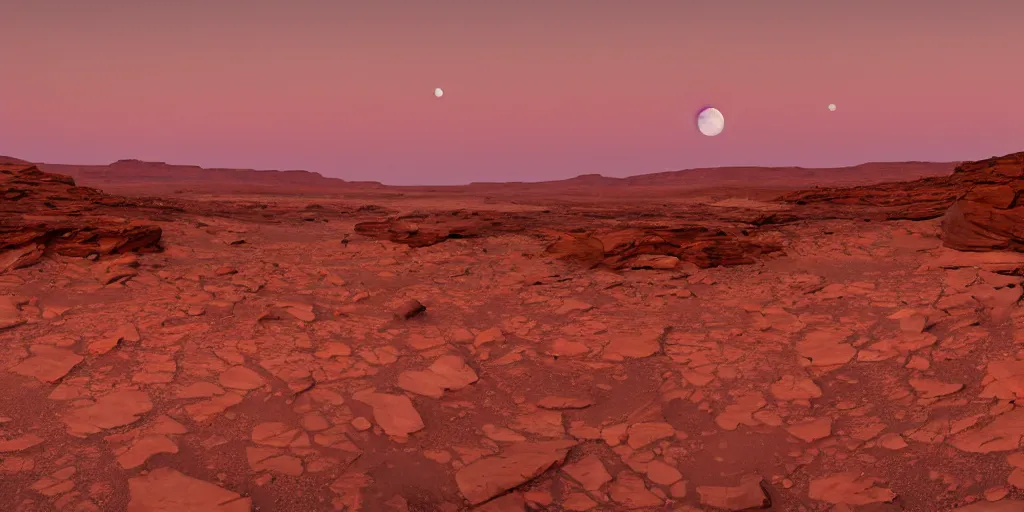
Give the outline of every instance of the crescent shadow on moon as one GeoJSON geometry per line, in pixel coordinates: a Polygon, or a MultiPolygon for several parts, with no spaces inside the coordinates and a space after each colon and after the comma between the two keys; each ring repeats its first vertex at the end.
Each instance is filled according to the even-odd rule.
{"type": "Polygon", "coordinates": [[[710,108],[718,108],[713,105],[709,104],[705,104],[696,110],[694,114],[694,122],[697,122],[699,120],[701,113],[710,108]]]}
{"type": "Polygon", "coordinates": [[[697,117],[696,124],[698,131],[705,136],[712,137],[719,135],[724,131],[725,121],[725,116],[717,107],[705,107],[697,117]]]}

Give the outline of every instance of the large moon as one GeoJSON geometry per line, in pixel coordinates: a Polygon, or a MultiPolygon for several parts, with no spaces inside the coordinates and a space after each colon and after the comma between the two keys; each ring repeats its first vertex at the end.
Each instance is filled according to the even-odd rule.
{"type": "Polygon", "coordinates": [[[723,114],[717,109],[713,107],[709,107],[701,110],[697,117],[697,126],[700,132],[706,136],[718,136],[724,129],[725,120],[723,114]]]}
{"type": "Polygon", "coordinates": [[[435,88],[434,91],[434,95],[436,98],[440,98],[443,96],[444,92],[441,88],[435,88]]]}

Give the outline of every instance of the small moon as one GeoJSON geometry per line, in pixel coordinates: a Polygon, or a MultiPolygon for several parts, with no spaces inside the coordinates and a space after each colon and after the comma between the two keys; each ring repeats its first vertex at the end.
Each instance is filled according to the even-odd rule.
{"type": "Polygon", "coordinates": [[[703,135],[711,137],[719,135],[724,129],[725,120],[723,114],[716,108],[712,107],[708,107],[700,111],[697,117],[697,126],[699,130],[703,135]]]}
{"type": "Polygon", "coordinates": [[[836,107],[837,108],[835,104],[829,104],[828,106],[828,110],[831,111],[836,111],[836,107]]]}
{"type": "Polygon", "coordinates": [[[434,95],[436,98],[440,98],[443,96],[444,92],[441,88],[435,88],[434,91],[434,95]]]}

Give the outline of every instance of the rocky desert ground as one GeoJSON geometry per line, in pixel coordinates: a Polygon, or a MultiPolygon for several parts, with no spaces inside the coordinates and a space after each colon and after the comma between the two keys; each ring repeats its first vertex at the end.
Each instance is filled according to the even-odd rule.
{"type": "Polygon", "coordinates": [[[1024,394],[1024,153],[959,165],[954,172],[916,171],[909,181],[783,191],[776,197],[736,193],[660,195],[640,178],[631,194],[600,178],[574,181],[571,194],[540,185],[498,194],[494,186],[405,191],[370,185],[292,194],[154,186],[125,196],[78,185],[58,170],[11,160],[0,167],[0,493],[0,509],[14,511],[528,511],[1024,511],[1024,410],[1015,401],[1024,394]]]}

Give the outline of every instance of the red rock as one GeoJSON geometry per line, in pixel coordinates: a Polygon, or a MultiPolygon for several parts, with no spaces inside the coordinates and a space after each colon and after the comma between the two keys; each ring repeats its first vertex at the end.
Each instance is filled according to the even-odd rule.
{"type": "Polygon", "coordinates": [[[244,366],[234,366],[220,374],[219,380],[221,385],[228,388],[246,391],[256,389],[260,387],[264,384],[263,378],[256,372],[244,366]]]}
{"type": "Polygon", "coordinates": [[[372,426],[369,420],[363,417],[355,417],[351,422],[352,426],[358,431],[364,431],[369,430],[372,426]]]}
{"type": "Polygon", "coordinates": [[[1004,500],[993,503],[987,502],[978,502],[954,509],[952,512],[1018,512],[1024,509],[1024,500],[1004,500]]]}
{"type": "Polygon", "coordinates": [[[599,504],[584,493],[571,493],[562,501],[562,507],[566,510],[577,512],[581,512],[593,509],[599,504]]]}
{"type": "Polygon", "coordinates": [[[766,508],[771,507],[771,501],[762,486],[762,479],[756,476],[742,477],[740,485],[733,487],[705,486],[698,486],[696,490],[700,498],[701,504],[726,510],[735,511],[766,508]]]}
{"type": "Polygon", "coordinates": [[[811,379],[805,378],[798,378],[791,375],[785,375],[779,380],[772,384],[770,388],[772,395],[776,398],[782,400],[805,400],[822,397],[822,391],[811,379]]]}
{"type": "Polygon", "coordinates": [[[386,434],[393,436],[405,436],[423,429],[424,425],[421,417],[407,396],[393,395],[371,392],[361,392],[354,395],[353,398],[372,407],[375,421],[383,429],[386,434]]]}
{"type": "Polygon", "coordinates": [[[506,339],[505,335],[500,328],[493,327],[480,331],[474,338],[473,345],[478,346],[490,343],[504,343],[506,339]]]}
{"type": "Polygon", "coordinates": [[[557,356],[565,356],[569,357],[586,354],[592,349],[584,343],[569,341],[563,338],[558,338],[552,341],[552,345],[548,352],[549,354],[557,356]]]}
{"type": "Polygon", "coordinates": [[[655,460],[648,463],[645,472],[649,480],[656,484],[668,486],[678,481],[682,478],[682,474],[675,468],[659,460],[655,460]]]}
{"type": "Polygon", "coordinates": [[[661,339],[664,334],[665,330],[643,332],[636,334],[622,334],[614,336],[611,341],[605,348],[603,352],[603,358],[607,360],[618,361],[630,358],[645,358],[653,355],[661,350],[661,339]]]}
{"type": "Polygon", "coordinates": [[[677,227],[657,230],[634,228],[586,235],[568,234],[545,249],[548,254],[563,260],[577,262],[590,266],[604,265],[614,268],[648,268],[673,269],[682,261],[689,262],[703,268],[754,263],[761,256],[780,251],[779,246],[751,241],[742,235],[697,225],[685,225],[677,227]]]}
{"type": "Polygon", "coordinates": [[[520,443],[509,447],[497,455],[483,458],[465,466],[456,473],[455,478],[458,487],[463,496],[473,505],[477,505],[535,478],[551,467],[564,461],[569,449],[575,445],[574,441],[561,440],[533,443],[520,443]]]}
{"type": "Polygon", "coordinates": [[[296,443],[304,434],[298,428],[292,428],[285,424],[280,422],[264,422],[255,426],[252,432],[251,437],[252,441],[257,444],[275,447],[287,447],[296,445],[296,443]]]}
{"type": "Polygon", "coordinates": [[[477,376],[474,370],[468,366],[463,358],[456,356],[441,356],[426,371],[410,371],[402,372],[398,378],[398,385],[403,389],[418,394],[434,398],[441,398],[445,390],[457,390],[465,387],[477,381],[477,376]]]}
{"type": "Polygon", "coordinates": [[[252,506],[251,499],[242,497],[237,493],[229,491],[214,484],[187,476],[173,469],[167,468],[158,468],[145,475],[128,479],[130,498],[127,508],[127,512],[181,512],[185,511],[232,512],[249,512],[252,506]]]}
{"type": "Polygon", "coordinates": [[[35,468],[35,463],[33,459],[29,458],[13,456],[6,456],[0,460],[0,474],[16,474],[31,471],[35,468]]]}
{"type": "Polygon", "coordinates": [[[933,379],[910,379],[908,384],[923,398],[934,398],[949,395],[957,392],[963,389],[964,385],[957,383],[947,383],[933,379]]]}
{"type": "Polygon", "coordinates": [[[426,311],[427,308],[417,300],[410,299],[398,307],[395,311],[394,316],[398,319],[403,320],[407,320],[419,315],[426,311]]]}
{"type": "Polygon", "coordinates": [[[809,497],[815,500],[824,501],[829,503],[856,506],[868,505],[874,503],[885,503],[893,501],[897,496],[888,489],[875,486],[877,479],[862,476],[859,472],[846,472],[811,480],[809,491],[809,497]]]}
{"type": "Polygon", "coordinates": [[[590,455],[576,462],[562,467],[562,471],[567,474],[582,485],[585,490],[592,491],[597,491],[606,483],[612,480],[612,476],[607,471],[601,460],[596,456],[590,455]]]}
{"type": "Polygon", "coordinates": [[[76,366],[85,359],[69,350],[44,345],[32,345],[29,350],[33,355],[10,370],[20,375],[34,377],[40,381],[50,383],[59,381],[76,366]]]}
{"type": "Polygon", "coordinates": [[[19,437],[7,440],[0,439],[0,453],[6,453],[23,451],[33,447],[42,443],[43,439],[33,434],[26,434],[19,437]]]}
{"type": "Polygon", "coordinates": [[[224,389],[210,382],[197,382],[178,389],[176,397],[180,399],[201,398],[206,398],[226,393],[224,389]]]}
{"type": "Polygon", "coordinates": [[[547,437],[558,438],[565,435],[565,431],[562,413],[557,411],[541,410],[536,412],[519,415],[509,426],[513,429],[538,435],[547,437]]]}
{"type": "Polygon", "coordinates": [[[663,500],[649,490],[641,477],[627,471],[624,471],[619,473],[609,488],[609,495],[611,499],[623,507],[630,509],[650,507],[657,507],[663,505],[663,500]]]}
{"type": "Polygon", "coordinates": [[[303,474],[304,470],[302,460],[295,456],[283,454],[282,450],[270,448],[265,448],[247,447],[246,451],[248,463],[253,470],[258,471],[269,471],[283,474],[291,476],[299,476],[303,474]]]}
{"type": "Polygon", "coordinates": [[[806,365],[815,367],[824,366],[841,365],[851,360],[857,351],[851,345],[840,342],[840,337],[830,332],[816,332],[808,335],[796,345],[797,352],[803,358],[806,365]]]}
{"type": "Polygon", "coordinates": [[[141,391],[122,390],[112,392],[97,399],[95,403],[78,409],[73,409],[66,413],[64,419],[69,434],[79,437],[130,424],[139,420],[141,415],[151,410],[153,405],[148,395],[141,391]]]}
{"type": "Polygon", "coordinates": [[[93,254],[103,255],[138,251],[143,252],[155,252],[161,250],[159,243],[162,233],[160,227],[138,223],[109,215],[103,213],[131,214],[144,217],[132,201],[110,196],[93,189],[75,186],[75,182],[69,177],[42,172],[35,166],[0,164],[0,213],[0,273],[29,266],[39,261],[44,253],[50,252],[64,256],[83,257],[93,254]]]}
{"type": "Polygon", "coordinates": [[[538,401],[537,406],[546,409],[584,409],[594,404],[593,400],[586,398],[575,398],[555,396],[549,396],[538,401]]]}
{"type": "Polygon", "coordinates": [[[638,449],[648,445],[658,440],[668,438],[674,436],[675,430],[670,424],[662,422],[656,422],[652,423],[637,423],[628,427],[628,443],[631,448],[638,449]]]}
{"type": "Polygon", "coordinates": [[[478,507],[474,508],[474,512],[526,512],[526,501],[523,495],[519,493],[510,493],[492,500],[478,507]]]}
{"type": "Polygon", "coordinates": [[[792,435],[806,442],[811,442],[831,436],[832,423],[832,419],[825,417],[806,420],[786,426],[786,430],[792,435]]]}
{"type": "Polygon", "coordinates": [[[989,178],[989,183],[975,185],[953,203],[942,219],[942,238],[946,247],[964,251],[1001,251],[1008,250],[1024,252],[1024,203],[1020,199],[1024,194],[1024,152],[962,165],[956,170],[958,174],[984,176],[989,178]]]}
{"type": "Polygon", "coordinates": [[[178,446],[165,435],[148,435],[139,439],[128,449],[117,457],[119,464],[125,469],[131,469],[139,466],[143,464],[151,457],[159,453],[178,453],[178,446]]]}
{"type": "Polygon", "coordinates": [[[1009,451],[1018,449],[1024,436],[1024,409],[1015,408],[994,418],[991,422],[983,426],[966,430],[952,437],[950,444],[962,451],[974,453],[986,453],[1000,451],[1009,451]]]}
{"type": "Polygon", "coordinates": [[[755,426],[759,424],[759,420],[755,419],[754,414],[764,407],[768,403],[760,393],[754,392],[737,397],[736,403],[726,406],[722,413],[715,417],[715,423],[720,427],[728,431],[736,430],[740,425],[755,426]]]}
{"type": "Polygon", "coordinates": [[[518,434],[516,432],[506,428],[498,427],[492,424],[486,424],[481,427],[481,429],[488,438],[495,441],[504,442],[519,442],[526,441],[526,437],[518,434]]]}

